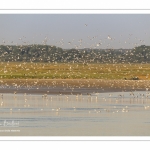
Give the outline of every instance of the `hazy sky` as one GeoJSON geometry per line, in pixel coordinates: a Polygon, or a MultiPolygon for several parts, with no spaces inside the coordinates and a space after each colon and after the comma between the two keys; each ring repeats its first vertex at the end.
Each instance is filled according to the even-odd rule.
{"type": "Polygon", "coordinates": [[[138,45],[150,45],[150,15],[142,14],[141,15],[135,14],[90,14],[9,14],[11,15],[5,14],[0,14],[0,44],[34,44],[43,44],[45,43],[49,45],[55,45],[64,48],[125,48],[132,48],[138,45]]]}

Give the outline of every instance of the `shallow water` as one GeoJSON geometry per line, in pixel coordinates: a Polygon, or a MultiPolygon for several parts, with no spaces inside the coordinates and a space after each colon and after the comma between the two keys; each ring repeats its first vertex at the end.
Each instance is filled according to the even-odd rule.
{"type": "Polygon", "coordinates": [[[23,135],[32,136],[34,135],[39,136],[51,136],[55,135],[59,136],[63,135],[64,136],[104,136],[141,136],[150,135],[150,119],[149,115],[150,111],[150,96],[149,91],[139,91],[137,92],[123,92],[101,93],[94,93],[90,95],[46,95],[13,94],[4,94],[0,95],[0,135],[4,135],[11,136],[18,135],[25,136],[23,135]]]}

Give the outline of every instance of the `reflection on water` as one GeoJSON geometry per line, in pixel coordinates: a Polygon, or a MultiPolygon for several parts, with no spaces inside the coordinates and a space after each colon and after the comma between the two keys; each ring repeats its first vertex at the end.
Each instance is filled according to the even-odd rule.
{"type": "Polygon", "coordinates": [[[49,135],[47,136],[56,135],[60,136],[71,135],[79,135],[92,136],[96,135],[101,136],[105,135],[109,136],[126,135],[128,136],[133,135],[138,135],[142,136],[146,135],[150,135],[150,121],[149,117],[150,107],[150,95],[148,91],[140,91],[136,92],[124,92],[102,93],[95,93],[87,95],[43,95],[13,94],[0,94],[0,135],[38,135],[36,136],[45,135],[49,135]],[[7,129],[12,129],[19,130],[19,132],[3,132],[7,129]],[[16,123],[20,123],[16,127],[16,123]]]}

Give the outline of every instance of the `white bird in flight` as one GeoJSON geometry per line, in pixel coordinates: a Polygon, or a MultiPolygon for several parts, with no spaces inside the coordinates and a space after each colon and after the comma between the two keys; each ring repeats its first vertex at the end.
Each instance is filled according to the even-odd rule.
{"type": "Polygon", "coordinates": [[[112,40],[112,39],[108,34],[108,37],[106,37],[110,40],[112,40]]]}

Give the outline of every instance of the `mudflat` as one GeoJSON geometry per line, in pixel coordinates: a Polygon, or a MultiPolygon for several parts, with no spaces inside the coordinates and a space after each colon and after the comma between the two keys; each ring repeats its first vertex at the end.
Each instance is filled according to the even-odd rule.
{"type": "Polygon", "coordinates": [[[146,90],[148,91],[150,87],[150,80],[113,80],[95,79],[1,79],[0,82],[0,92],[3,93],[12,93],[16,92],[21,93],[32,93],[59,94],[83,94],[94,93],[108,92],[131,91],[142,90],[142,91],[146,90]]]}

